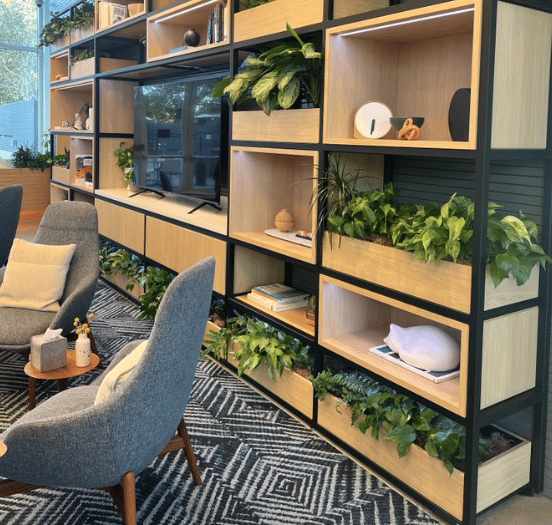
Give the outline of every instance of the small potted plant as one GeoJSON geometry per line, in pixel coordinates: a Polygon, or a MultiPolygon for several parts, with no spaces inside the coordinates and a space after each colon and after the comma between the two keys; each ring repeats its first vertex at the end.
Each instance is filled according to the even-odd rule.
{"type": "Polygon", "coordinates": [[[124,147],[126,143],[122,141],[119,146],[114,152],[117,159],[117,164],[123,171],[124,175],[124,179],[127,183],[127,191],[130,193],[136,191],[136,188],[133,183],[134,177],[134,170],[133,157],[134,145],[127,148],[124,147]]]}

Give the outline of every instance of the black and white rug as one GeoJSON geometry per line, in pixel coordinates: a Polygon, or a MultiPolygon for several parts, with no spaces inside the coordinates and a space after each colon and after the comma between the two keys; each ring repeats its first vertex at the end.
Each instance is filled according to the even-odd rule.
{"type": "MultiPolygon", "coordinates": [[[[185,415],[204,482],[200,487],[195,487],[182,450],[160,457],[141,474],[137,482],[138,521],[144,525],[402,525],[438,525],[435,520],[336,450],[329,444],[214,363],[200,359],[191,400],[185,415]]],[[[85,490],[39,490],[31,493],[0,499],[0,525],[120,525],[123,521],[106,492],[85,490]]],[[[96,315],[93,326],[95,336],[107,363],[127,342],[148,336],[152,324],[138,320],[135,306],[101,283],[91,309],[96,315]]],[[[23,372],[22,357],[0,351],[0,430],[5,429],[27,410],[27,379],[23,372]]],[[[55,383],[39,382],[37,389],[37,402],[55,394],[55,383]]],[[[77,379],[73,384],[90,382],[98,371],[77,379]]]]}

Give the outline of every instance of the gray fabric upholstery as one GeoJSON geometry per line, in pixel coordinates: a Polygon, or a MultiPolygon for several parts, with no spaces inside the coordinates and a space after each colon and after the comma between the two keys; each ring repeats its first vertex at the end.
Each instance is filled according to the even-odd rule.
{"type": "MultiPolygon", "coordinates": [[[[211,256],[177,276],[168,288],[160,305],[149,341],[141,359],[122,389],[101,404],[93,405],[94,395],[97,385],[70,389],[55,396],[23,417],[3,433],[0,438],[8,446],[8,452],[0,462],[0,475],[21,482],[50,487],[70,487],[99,488],[117,485],[128,471],[138,474],[151,463],[173,436],[181,420],[189,398],[206,324],[214,277],[215,260],[211,256]]],[[[128,346],[122,351],[129,352],[128,346]]]]}
{"type": "Polygon", "coordinates": [[[0,188],[0,263],[0,267],[4,266],[7,262],[9,253],[14,239],[19,221],[23,194],[23,187],[20,185],[11,185],[0,188]]]}
{"type": "Polygon", "coordinates": [[[50,204],[41,221],[34,242],[41,244],[54,245],[76,244],[77,247],[69,269],[59,311],[54,313],[6,308],[0,308],[0,349],[17,351],[29,349],[31,336],[45,332],[46,328],[62,328],[65,334],[73,330],[73,322],[75,317],[83,318],[87,314],[96,289],[99,271],[99,257],[98,222],[96,210],[93,205],[82,202],[63,201],[50,204]]]}

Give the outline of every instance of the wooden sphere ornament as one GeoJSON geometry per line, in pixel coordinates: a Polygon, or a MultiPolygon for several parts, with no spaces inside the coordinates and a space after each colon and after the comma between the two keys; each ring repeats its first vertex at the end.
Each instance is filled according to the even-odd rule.
{"type": "Polygon", "coordinates": [[[421,136],[421,132],[420,127],[414,125],[412,117],[405,120],[403,127],[399,130],[398,138],[402,140],[417,140],[421,136]]]}
{"type": "Polygon", "coordinates": [[[275,225],[280,231],[285,232],[292,230],[294,226],[294,217],[287,209],[283,209],[275,216],[275,225]]]}

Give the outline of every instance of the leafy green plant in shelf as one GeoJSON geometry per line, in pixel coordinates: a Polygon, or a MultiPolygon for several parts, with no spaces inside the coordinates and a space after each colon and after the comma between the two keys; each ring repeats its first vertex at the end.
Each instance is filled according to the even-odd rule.
{"type": "Polygon", "coordinates": [[[140,314],[140,319],[154,319],[161,300],[169,285],[175,277],[164,269],[149,266],[145,271],[141,273],[138,279],[138,283],[145,288],[145,292],[139,298],[140,304],[139,308],[140,314]]]}
{"type": "Polygon", "coordinates": [[[80,61],[81,61],[94,57],[94,50],[92,49],[87,49],[76,55],[72,57],[71,58],[71,64],[74,64],[80,61]]]}
{"type": "Polygon", "coordinates": [[[323,62],[320,43],[304,42],[288,23],[287,30],[299,43],[284,43],[263,52],[257,57],[249,57],[245,60],[248,65],[245,71],[236,75],[233,80],[229,77],[225,78],[214,87],[212,95],[216,97],[220,97],[228,93],[233,104],[238,105],[246,99],[251,87],[251,97],[255,99],[260,108],[268,115],[275,109],[289,109],[302,97],[315,107],[319,107],[322,81],[323,62]]]}
{"type": "Polygon", "coordinates": [[[68,17],[60,17],[59,13],[53,12],[51,14],[51,20],[47,23],[44,26],[39,37],[39,42],[38,47],[46,47],[52,45],[57,40],[63,37],[70,29],[70,21],[68,17]]]}
{"type": "Polygon", "coordinates": [[[362,192],[351,198],[343,208],[340,215],[333,215],[328,218],[329,231],[355,238],[365,239],[372,233],[388,237],[392,226],[397,217],[397,213],[393,202],[398,193],[391,183],[390,183],[385,185],[383,189],[375,189],[369,192],[362,192]]]}
{"type": "Polygon", "coordinates": [[[69,169],[70,165],[70,153],[65,147],[64,149],[64,153],[55,155],[52,160],[52,164],[58,166],[68,169],[69,169]]]}
{"type": "Polygon", "coordinates": [[[238,343],[234,346],[233,355],[238,362],[238,373],[241,377],[245,371],[253,371],[262,363],[266,363],[269,376],[273,379],[281,375],[286,368],[293,371],[304,370],[312,370],[314,362],[309,346],[303,344],[295,338],[275,328],[269,324],[250,317],[238,315],[234,318],[227,320],[227,325],[218,331],[211,330],[205,340],[206,348],[203,355],[213,355],[218,358],[226,358],[227,352],[233,347],[233,343],[238,343]]]}
{"type": "Polygon", "coordinates": [[[133,179],[134,172],[133,165],[134,167],[133,160],[134,145],[127,148],[124,147],[126,143],[122,141],[117,149],[115,149],[114,154],[117,159],[117,165],[123,170],[124,174],[124,180],[130,183],[133,179]]]}
{"type": "Polygon", "coordinates": [[[70,29],[77,29],[86,28],[92,25],[94,21],[95,11],[95,6],[93,1],[89,0],[85,0],[73,8],[73,17],[69,24],[70,29]]]}
{"type": "Polygon", "coordinates": [[[275,0],[240,0],[240,4],[242,4],[246,9],[253,8],[271,2],[275,0]]]}
{"type": "MultiPolygon", "coordinates": [[[[323,371],[312,382],[317,398],[323,401],[330,392],[340,399],[339,405],[345,404],[350,408],[352,422],[363,434],[371,429],[371,437],[378,440],[382,429],[386,432],[385,439],[397,443],[399,457],[405,457],[414,443],[426,450],[429,454],[442,460],[445,467],[452,474],[455,464],[464,460],[466,443],[465,428],[457,423],[412,399],[359,373],[347,373],[333,374],[329,371],[323,371]]],[[[488,441],[480,437],[479,444],[479,454],[484,457],[488,450],[488,441]]]]}

